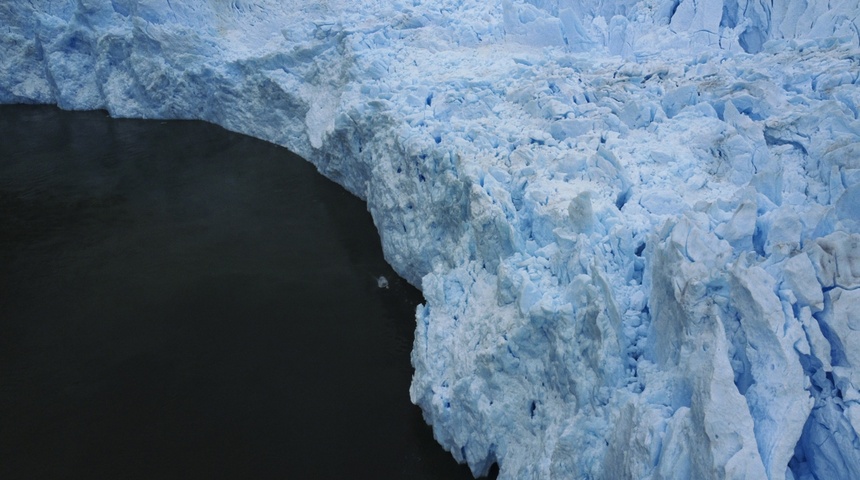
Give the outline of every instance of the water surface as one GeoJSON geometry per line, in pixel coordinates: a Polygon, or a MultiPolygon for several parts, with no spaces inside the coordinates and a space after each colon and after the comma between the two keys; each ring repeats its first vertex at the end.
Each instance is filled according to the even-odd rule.
{"type": "Polygon", "coordinates": [[[0,117],[0,478],[472,478],[468,471],[438,446],[408,396],[415,305],[423,300],[419,292],[397,277],[383,259],[378,236],[363,203],[320,175],[310,165],[284,149],[201,122],[115,120],[100,112],[63,112],[53,107],[1,106],[0,117]],[[389,289],[379,288],[376,277],[387,276],[389,289]]]}

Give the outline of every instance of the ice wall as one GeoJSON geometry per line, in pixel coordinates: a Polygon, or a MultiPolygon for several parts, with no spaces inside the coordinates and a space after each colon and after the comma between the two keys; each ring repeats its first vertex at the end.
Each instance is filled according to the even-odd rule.
{"type": "Polygon", "coordinates": [[[479,475],[498,461],[501,478],[860,478],[860,158],[858,1],[631,0],[373,1],[223,2],[148,0],[33,1],[0,3],[0,102],[55,103],[67,109],[104,109],[116,116],[203,119],[289,147],[369,203],[389,262],[406,278],[422,288],[427,302],[417,310],[412,398],[422,408],[440,443],[479,475]]]}

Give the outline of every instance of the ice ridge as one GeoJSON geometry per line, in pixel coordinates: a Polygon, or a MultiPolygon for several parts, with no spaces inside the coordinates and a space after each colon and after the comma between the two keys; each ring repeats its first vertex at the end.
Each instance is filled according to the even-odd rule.
{"type": "Polygon", "coordinates": [[[54,103],[65,109],[103,109],[118,117],[203,119],[286,146],[314,163],[319,170],[368,202],[389,263],[424,292],[426,303],[417,309],[411,398],[421,407],[439,442],[478,476],[498,462],[501,478],[729,478],[860,479],[860,19],[860,2],[727,0],[295,1],[33,0],[0,3],[0,103],[54,103]]]}

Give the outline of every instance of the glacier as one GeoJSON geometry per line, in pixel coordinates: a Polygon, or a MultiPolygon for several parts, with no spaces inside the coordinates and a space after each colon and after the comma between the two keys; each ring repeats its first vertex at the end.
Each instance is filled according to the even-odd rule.
{"type": "Polygon", "coordinates": [[[201,119],[288,147],[369,204],[387,259],[399,274],[422,290],[427,302],[417,308],[411,393],[441,445],[479,476],[498,463],[500,478],[692,478],[847,479],[860,477],[860,1],[790,0],[360,0],[230,0],[11,0],[0,4],[0,103],[47,103],[66,109],[102,109],[117,117],[201,119]]]}

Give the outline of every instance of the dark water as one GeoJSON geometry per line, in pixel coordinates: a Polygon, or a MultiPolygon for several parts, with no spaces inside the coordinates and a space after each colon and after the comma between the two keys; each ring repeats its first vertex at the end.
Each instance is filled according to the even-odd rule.
{"type": "Polygon", "coordinates": [[[420,293],[398,278],[383,260],[378,238],[364,204],[316,173],[312,166],[283,149],[203,123],[113,120],[101,112],[70,113],[49,107],[1,106],[0,111],[0,479],[61,478],[471,478],[470,474],[437,445],[408,396],[415,305],[421,301],[420,293]],[[379,289],[375,276],[386,275],[391,288],[379,289]]]}

